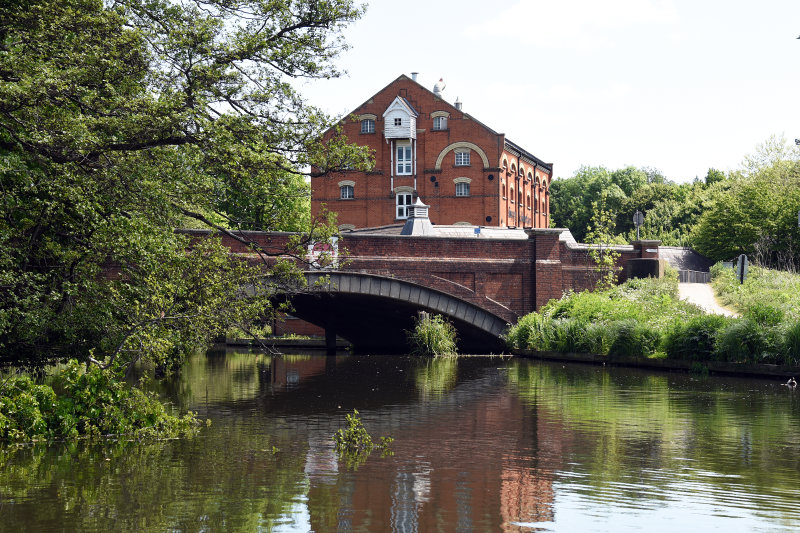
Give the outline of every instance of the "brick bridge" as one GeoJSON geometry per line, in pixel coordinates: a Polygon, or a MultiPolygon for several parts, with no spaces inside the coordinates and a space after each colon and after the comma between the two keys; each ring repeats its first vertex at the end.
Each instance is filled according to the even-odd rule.
{"type": "MultiPolygon", "coordinates": [[[[497,353],[503,350],[501,336],[508,325],[566,291],[592,288],[598,275],[589,257],[589,246],[575,242],[567,229],[506,229],[465,226],[433,226],[428,235],[401,235],[401,225],[344,232],[338,239],[337,252],[341,263],[338,269],[306,272],[308,279],[313,282],[328,273],[329,283],[293,298],[294,315],[324,328],[330,343],[336,334],[346,339],[361,353],[374,353],[406,350],[405,330],[411,329],[414,318],[419,311],[438,313],[448,318],[458,330],[460,351],[464,353],[497,353]]],[[[631,245],[613,247],[621,253],[618,265],[623,269],[623,277],[638,265],[651,269],[658,256],[658,241],[639,241],[631,245]]],[[[286,245],[291,234],[246,232],[245,238],[257,242],[269,250],[277,250],[286,245]]],[[[235,253],[247,254],[250,250],[231,237],[223,236],[223,242],[235,253]]],[[[188,232],[199,237],[201,232],[188,232]]]]}

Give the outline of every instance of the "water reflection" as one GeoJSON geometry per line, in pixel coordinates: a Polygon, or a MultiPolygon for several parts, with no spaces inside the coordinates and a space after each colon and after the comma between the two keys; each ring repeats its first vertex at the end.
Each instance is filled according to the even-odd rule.
{"type": "Polygon", "coordinates": [[[699,380],[683,374],[651,374],[628,370],[549,364],[501,358],[438,359],[434,360],[391,357],[272,356],[243,350],[194,356],[179,379],[160,384],[163,393],[182,409],[193,409],[214,422],[195,439],[135,445],[117,443],[40,446],[0,451],[0,531],[489,531],[624,531],[793,530],[799,526],[797,476],[800,469],[799,394],[769,381],[716,378],[699,380]],[[371,456],[356,472],[337,462],[331,437],[355,407],[373,436],[394,436],[394,457],[371,456]]]}

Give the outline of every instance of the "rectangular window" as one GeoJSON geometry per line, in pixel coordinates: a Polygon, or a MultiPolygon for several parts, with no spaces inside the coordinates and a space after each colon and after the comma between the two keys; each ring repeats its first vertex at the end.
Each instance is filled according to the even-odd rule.
{"type": "Polygon", "coordinates": [[[354,199],[354,187],[351,185],[344,185],[340,187],[340,199],[354,199]]]}
{"type": "Polygon", "coordinates": [[[460,151],[455,153],[455,166],[470,166],[470,151],[460,151]]]}
{"type": "Polygon", "coordinates": [[[396,163],[397,175],[412,175],[412,152],[410,143],[406,144],[402,144],[398,143],[396,151],[396,163]]]}
{"type": "Polygon", "coordinates": [[[438,116],[433,119],[433,129],[436,130],[443,130],[447,129],[447,117],[442,116],[438,116]]]}
{"type": "Polygon", "coordinates": [[[457,197],[468,197],[470,193],[470,184],[465,182],[460,182],[455,184],[455,191],[457,197]]]}
{"type": "Polygon", "coordinates": [[[361,121],[361,133],[375,133],[375,121],[372,119],[365,119],[361,121]]]}
{"type": "Polygon", "coordinates": [[[409,215],[409,209],[412,203],[412,193],[396,193],[396,219],[407,219],[409,215]]]}

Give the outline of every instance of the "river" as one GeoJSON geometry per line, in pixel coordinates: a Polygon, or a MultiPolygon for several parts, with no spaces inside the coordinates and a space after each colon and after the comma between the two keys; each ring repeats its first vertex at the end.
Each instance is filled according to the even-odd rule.
{"type": "Polygon", "coordinates": [[[628,369],[494,357],[431,360],[391,356],[279,356],[231,350],[195,355],[177,380],[160,383],[161,393],[179,409],[191,409],[212,423],[193,438],[149,443],[56,444],[0,449],[0,531],[274,532],[593,531],[795,531],[800,529],[800,390],[793,391],[773,380],[645,372],[628,369]],[[337,460],[331,437],[355,408],[372,436],[393,436],[393,455],[384,457],[375,452],[356,470],[337,460]]]}

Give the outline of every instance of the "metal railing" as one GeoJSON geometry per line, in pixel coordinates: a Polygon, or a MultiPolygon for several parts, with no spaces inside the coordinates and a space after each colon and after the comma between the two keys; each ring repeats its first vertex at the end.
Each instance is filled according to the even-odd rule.
{"type": "Polygon", "coordinates": [[[679,270],[679,282],[684,283],[711,283],[711,276],[710,272],[697,271],[691,270],[679,270]]]}

